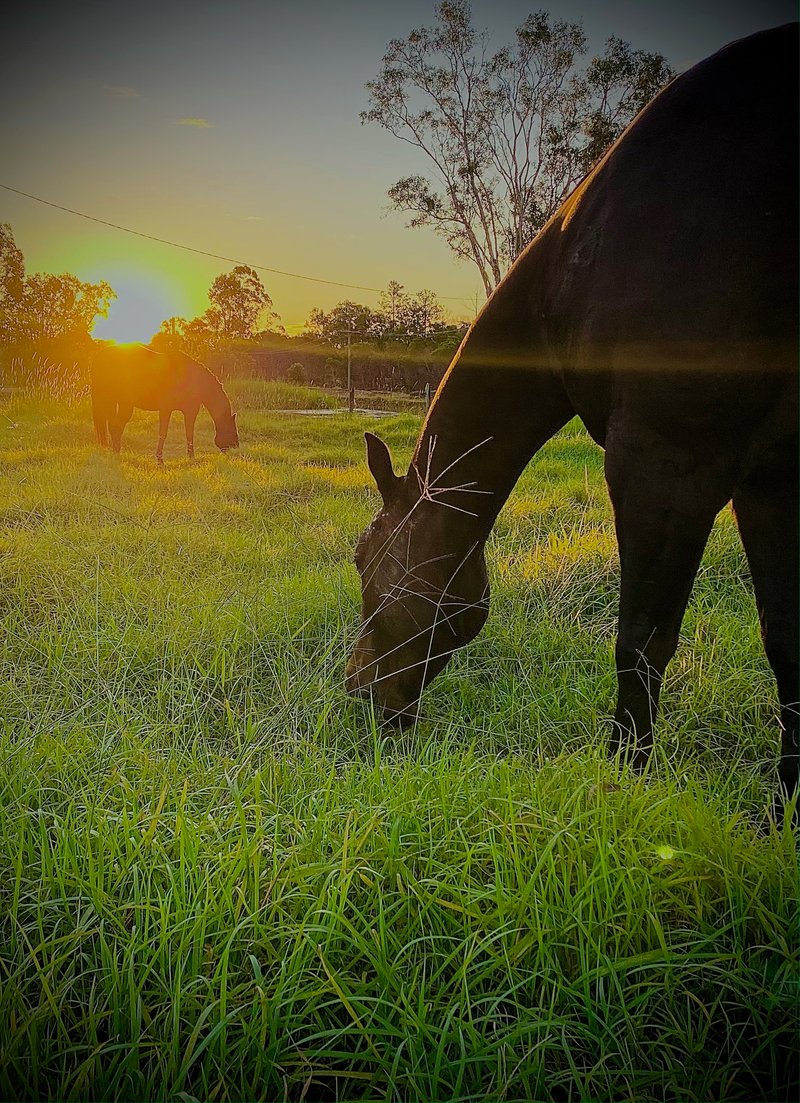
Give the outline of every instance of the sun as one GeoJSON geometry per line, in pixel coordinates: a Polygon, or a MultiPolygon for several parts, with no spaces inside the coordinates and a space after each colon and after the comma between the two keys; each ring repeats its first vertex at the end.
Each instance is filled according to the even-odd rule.
{"type": "Polygon", "coordinates": [[[165,295],[160,279],[151,279],[144,275],[127,271],[122,271],[105,277],[118,297],[112,302],[107,318],[98,318],[93,328],[93,337],[104,340],[112,340],[118,343],[148,342],[159,329],[162,321],[174,312],[171,308],[174,295],[165,295]]]}

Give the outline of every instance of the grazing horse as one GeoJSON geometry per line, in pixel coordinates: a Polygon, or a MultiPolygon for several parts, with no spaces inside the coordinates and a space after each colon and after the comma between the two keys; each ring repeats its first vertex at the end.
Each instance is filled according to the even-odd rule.
{"type": "Polygon", "coordinates": [[[576,414],[605,453],[605,473],[614,512],[622,572],[616,657],[619,690],[611,748],[641,770],[652,749],[652,728],[665,669],[676,648],[683,614],[715,515],[731,500],[751,571],[767,656],[777,679],[782,723],[781,782],[790,793],[797,785],[798,640],[797,133],[797,28],[794,23],[735,42],[673,80],[635,120],[524,251],[479,314],[454,357],[423,425],[407,475],[395,475],[386,445],[367,433],[368,462],[384,504],[355,549],[363,593],[362,625],[345,677],[350,692],[371,694],[386,718],[407,722],[425,685],[480,631],[489,610],[484,545],[499,511],[532,455],[576,414]]]}
{"type": "Polygon", "coordinates": [[[222,452],[239,445],[235,414],[219,379],[202,364],[181,352],[158,353],[142,345],[106,345],[99,348],[92,365],[91,384],[93,416],[98,443],[105,447],[109,442],[116,453],[120,451],[122,434],[135,407],[159,412],[159,435],[156,453],[158,464],[163,463],[163,451],[172,412],[178,410],[183,413],[188,457],[194,457],[194,426],[201,406],[206,406],[215,424],[215,443],[222,452]]]}

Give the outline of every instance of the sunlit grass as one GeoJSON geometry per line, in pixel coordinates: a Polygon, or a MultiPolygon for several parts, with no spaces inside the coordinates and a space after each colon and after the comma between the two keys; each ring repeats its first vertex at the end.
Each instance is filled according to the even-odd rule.
{"type": "Polygon", "coordinates": [[[358,616],[358,581],[351,563],[354,540],[377,506],[362,456],[364,427],[378,428],[402,468],[411,453],[421,413],[375,421],[269,413],[290,402],[250,382],[233,396],[240,409],[241,453],[220,455],[204,414],[198,424],[196,462],[186,460],[178,417],[160,469],[154,464],[155,418],[137,414],[119,458],[93,447],[87,408],[16,404],[0,426],[0,750],[0,1096],[36,1099],[793,1099],[797,1097],[797,871],[790,832],[763,829],[773,794],[777,751],[776,703],[736,529],[724,514],[711,537],[666,686],[653,769],[644,780],[617,774],[605,761],[603,742],[612,701],[617,563],[600,453],[577,425],[570,426],[530,465],[488,545],[493,609],[486,630],[431,687],[418,729],[394,736],[342,693],[342,667],[358,616]]]}

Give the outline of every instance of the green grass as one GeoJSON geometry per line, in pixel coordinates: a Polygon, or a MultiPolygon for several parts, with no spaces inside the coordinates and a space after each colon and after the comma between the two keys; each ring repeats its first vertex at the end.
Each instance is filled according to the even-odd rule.
{"type": "Polygon", "coordinates": [[[360,433],[375,427],[390,442],[399,469],[408,460],[420,422],[416,412],[375,420],[270,414],[286,396],[251,382],[234,387],[244,447],[236,456],[216,453],[205,414],[198,426],[197,461],[186,461],[177,417],[162,471],[153,462],[154,416],[136,415],[119,458],[92,446],[88,407],[14,403],[0,423],[0,1098],[85,1099],[796,1100],[798,1093],[798,878],[791,832],[764,826],[774,790],[777,741],[775,686],[763,655],[745,563],[729,514],[721,515],[707,551],[666,684],[653,767],[645,779],[617,774],[604,758],[606,724],[612,701],[617,562],[600,452],[573,423],[533,461],[497,524],[488,552],[494,599],[488,627],[430,688],[417,729],[394,735],[342,691],[343,663],[358,622],[358,580],[351,562],[355,538],[376,508],[360,433]]]}

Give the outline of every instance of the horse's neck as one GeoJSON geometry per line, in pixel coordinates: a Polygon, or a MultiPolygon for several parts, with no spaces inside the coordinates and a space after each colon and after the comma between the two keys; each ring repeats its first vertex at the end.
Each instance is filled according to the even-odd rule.
{"type": "Polygon", "coordinates": [[[205,367],[201,367],[202,379],[202,400],[216,424],[218,419],[231,413],[230,401],[219,380],[205,367]]]}
{"type": "Polygon", "coordinates": [[[454,522],[465,529],[466,536],[486,539],[499,512],[531,456],[574,415],[572,407],[555,370],[555,366],[526,302],[516,308],[513,293],[491,300],[463,342],[435,398],[422,431],[409,472],[409,479],[419,483],[423,494],[451,508],[454,522]]]}

